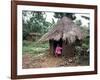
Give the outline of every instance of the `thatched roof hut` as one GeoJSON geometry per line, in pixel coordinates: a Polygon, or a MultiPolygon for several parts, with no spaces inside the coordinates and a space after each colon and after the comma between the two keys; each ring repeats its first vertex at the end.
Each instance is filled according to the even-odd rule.
{"type": "Polygon", "coordinates": [[[83,38],[83,35],[79,27],[70,19],[66,17],[64,17],[60,20],[58,20],[56,25],[45,34],[44,34],[40,40],[38,41],[42,41],[53,40],[51,39],[56,40],[58,40],[56,41],[60,40],[61,37],[65,42],[66,40],[67,39],[69,43],[71,43],[75,41],[76,39],[76,38],[80,40],[83,38]]]}
{"type": "MultiPolygon", "coordinates": [[[[58,23],[56,24],[55,25],[52,29],[50,29],[46,34],[45,33],[39,41],[42,42],[40,41],[45,41],[49,40],[50,44],[50,48],[52,53],[54,53],[55,47],[56,47],[55,44],[56,46],[59,42],[63,48],[63,49],[67,49],[66,50],[69,48],[68,44],[64,43],[67,41],[67,43],[72,43],[76,41],[76,39],[81,40],[83,37],[83,35],[80,29],[71,19],[67,17],[64,17],[56,22],[58,23]]],[[[62,52],[64,52],[67,54],[68,53],[64,50],[64,51],[62,49],[62,52]]]]}

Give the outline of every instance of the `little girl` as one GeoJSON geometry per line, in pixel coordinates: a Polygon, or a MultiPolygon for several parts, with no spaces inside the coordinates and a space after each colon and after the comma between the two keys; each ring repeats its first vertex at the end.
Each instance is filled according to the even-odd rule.
{"type": "Polygon", "coordinates": [[[55,50],[55,56],[61,55],[61,51],[62,49],[58,44],[55,50]]]}

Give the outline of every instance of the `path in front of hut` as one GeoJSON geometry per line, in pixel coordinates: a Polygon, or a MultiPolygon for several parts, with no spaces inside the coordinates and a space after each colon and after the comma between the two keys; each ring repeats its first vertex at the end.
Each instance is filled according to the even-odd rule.
{"type": "Polygon", "coordinates": [[[46,55],[46,53],[41,55],[40,53],[38,56],[33,56],[32,54],[26,53],[23,55],[22,61],[22,65],[23,69],[34,68],[41,68],[54,67],[68,66],[78,66],[75,62],[74,58],[64,58],[60,56],[58,57],[56,57],[52,55],[47,53],[46,55]]]}

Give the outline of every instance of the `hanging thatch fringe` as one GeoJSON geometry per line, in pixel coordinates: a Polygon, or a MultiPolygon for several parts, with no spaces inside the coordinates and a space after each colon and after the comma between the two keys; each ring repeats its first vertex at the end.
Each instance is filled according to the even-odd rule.
{"type": "Polygon", "coordinates": [[[38,41],[45,41],[53,39],[54,40],[59,40],[61,38],[64,40],[68,40],[69,43],[73,43],[76,39],[76,38],[80,40],[83,38],[83,35],[79,27],[74,23],[73,22],[72,20],[66,17],[64,17],[60,20],[58,20],[56,25],[50,30],[45,34],[44,34],[40,40],[38,41]]]}

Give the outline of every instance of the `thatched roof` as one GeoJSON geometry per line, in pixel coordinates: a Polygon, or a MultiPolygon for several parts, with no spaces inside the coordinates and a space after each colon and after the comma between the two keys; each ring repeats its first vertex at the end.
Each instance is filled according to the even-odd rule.
{"type": "Polygon", "coordinates": [[[58,20],[56,25],[45,34],[44,34],[40,40],[38,41],[45,41],[53,39],[54,40],[59,40],[61,38],[64,40],[68,40],[69,43],[73,43],[76,39],[76,38],[80,40],[81,40],[83,36],[81,31],[79,27],[70,19],[66,17],[61,18],[63,19],[58,20]]]}

